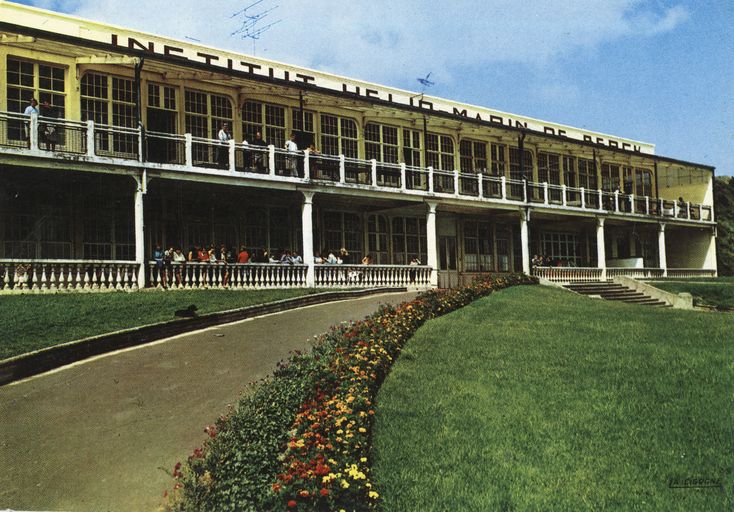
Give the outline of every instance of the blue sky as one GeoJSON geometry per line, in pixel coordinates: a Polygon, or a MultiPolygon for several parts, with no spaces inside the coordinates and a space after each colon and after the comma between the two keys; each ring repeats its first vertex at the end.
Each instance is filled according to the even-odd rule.
{"type": "Polygon", "coordinates": [[[279,21],[255,41],[231,34],[241,25],[241,18],[229,17],[255,1],[155,0],[29,0],[20,2],[177,38],[194,38],[205,44],[416,91],[422,88],[416,79],[430,73],[434,84],[426,92],[436,96],[653,143],[658,154],[716,166],[718,175],[734,175],[734,19],[734,1],[550,0],[458,0],[442,2],[409,0],[372,0],[368,2],[337,0],[264,0],[247,11],[253,15],[274,8],[259,24],[279,21]]]}

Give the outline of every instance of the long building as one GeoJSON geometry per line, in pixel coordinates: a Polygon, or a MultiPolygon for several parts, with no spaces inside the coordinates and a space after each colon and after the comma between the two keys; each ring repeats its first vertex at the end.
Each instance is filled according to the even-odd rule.
{"type": "Polygon", "coordinates": [[[618,275],[648,277],[716,275],[713,167],[656,155],[652,144],[479,107],[11,3],[0,0],[0,289],[5,290],[133,289],[149,286],[196,287],[417,285],[451,287],[485,273],[524,272],[557,281],[596,280],[618,275]],[[162,268],[151,257],[156,248],[222,245],[235,249],[294,250],[303,255],[303,265],[189,263],[162,268]],[[315,264],[314,255],[336,253],[343,247],[349,252],[349,265],[315,264]],[[225,122],[231,129],[232,139],[220,142],[219,132],[225,122]],[[299,150],[285,149],[291,135],[299,150]],[[373,265],[358,266],[368,253],[373,265]]]}

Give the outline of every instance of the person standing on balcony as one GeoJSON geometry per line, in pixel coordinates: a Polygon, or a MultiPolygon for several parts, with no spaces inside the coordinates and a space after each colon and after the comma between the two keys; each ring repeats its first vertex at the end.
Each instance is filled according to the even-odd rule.
{"type": "MultiPolygon", "coordinates": [[[[33,114],[39,115],[38,101],[34,98],[31,98],[30,103],[24,110],[24,115],[29,117],[33,114]]],[[[27,141],[30,141],[30,124],[29,122],[25,124],[25,136],[27,141]]]]}
{"type": "MultiPolygon", "coordinates": [[[[410,282],[411,284],[415,283],[417,275],[417,272],[415,268],[411,268],[409,271],[409,276],[410,282]]],[[[410,267],[415,267],[420,265],[421,263],[418,257],[414,255],[411,260],[409,264],[410,267]]]]}
{"type": "Polygon", "coordinates": [[[221,125],[218,135],[219,145],[217,148],[218,154],[217,160],[220,168],[229,168],[229,142],[232,138],[228,123],[224,122],[221,125]]]}
{"type": "Polygon", "coordinates": [[[267,144],[265,140],[263,140],[261,132],[256,132],[254,140],[249,144],[252,146],[256,146],[253,151],[252,156],[252,160],[253,166],[257,172],[263,172],[265,168],[265,155],[267,144]]]}
{"type": "MultiPolygon", "coordinates": [[[[59,129],[58,125],[51,123],[45,123],[39,127],[39,131],[42,135],[47,151],[54,151],[59,138],[59,129]]],[[[50,105],[48,101],[44,101],[41,106],[40,111],[40,115],[44,117],[54,119],[58,118],[58,109],[54,106],[50,105]]]]}
{"type": "Polygon", "coordinates": [[[286,158],[286,170],[287,174],[293,177],[298,177],[298,171],[297,169],[298,159],[296,155],[299,150],[296,141],[296,137],[294,133],[291,133],[289,139],[286,143],[284,148],[288,151],[288,155],[286,158]]]}

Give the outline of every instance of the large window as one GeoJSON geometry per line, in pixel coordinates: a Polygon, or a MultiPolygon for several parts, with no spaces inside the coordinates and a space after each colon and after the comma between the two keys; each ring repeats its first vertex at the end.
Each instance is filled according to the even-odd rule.
{"type": "Polygon", "coordinates": [[[261,133],[263,139],[269,144],[273,145],[278,148],[283,148],[286,140],[286,131],[285,108],[281,106],[252,101],[246,101],[242,110],[244,139],[250,141],[254,140],[257,132],[261,133]]]}
{"type": "Polygon", "coordinates": [[[588,190],[598,190],[596,166],[595,160],[579,158],[577,162],[578,164],[578,171],[579,187],[588,190]]]}
{"type": "MultiPolygon", "coordinates": [[[[509,147],[509,178],[517,182],[521,181],[524,177],[527,181],[532,179],[533,165],[533,154],[528,150],[524,150],[523,155],[522,170],[520,160],[520,152],[519,148],[509,147]]],[[[522,184],[515,183],[510,186],[508,195],[514,199],[522,198],[524,193],[522,184]]]]}
{"type": "Polygon", "coordinates": [[[460,167],[462,172],[479,173],[487,173],[487,144],[483,142],[468,140],[460,140],[460,167]]]}
{"type": "Polygon", "coordinates": [[[455,166],[454,163],[454,142],[450,136],[428,133],[426,136],[426,156],[427,160],[426,165],[437,169],[453,171],[455,166]]]}
{"type": "Polygon", "coordinates": [[[326,154],[331,155],[335,155],[344,154],[345,157],[352,158],[358,158],[358,134],[355,120],[325,114],[321,114],[320,118],[321,122],[321,151],[326,154]]]}
{"type": "MultiPolygon", "coordinates": [[[[185,132],[190,134],[194,137],[209,139],[215,139],[222,123],[226,122],[231,126],[233,115],[231,100],[226,96],[186,89],[185,94],[185,132]]],[[[214,164],[217,157],[212,146],[204,143],[195,143],[192,148],[194,162],[214,164]]]]}
{"type": "Polygon", "coordinates": [[[652,173],[649,169],[635,168],[635,194],[641,196],[652,196],[652,173]]]}
{"type": "Polygon", "coordinates": [[[403,152],[404,162],[407,166],[420,167],[421,163],[421,155],[420,132],[416,130],[403,129],[403,152]]]}
{"type": "Polygon", "coordinates": [[[31,62],[8,57],[7,62],[7,109],[12,112],[23,112],[30,103],[30,99],[35,97],[40,103],[48,101],[50,105],[55,106],[59,117],[65,117],[65,68],[53,66],[43,63],[31,62]]]}
{"type": "Polygon", "coordinates": [[[493,250],[492,243],[493,237],[491,224],[486,222],[467,221],[464,225],[464,262],[465,270],[472,272],[489,271],[493,270],[493,250]]]}
{"type": "Polygon", "coordinates": [[[571,233],[549,232],[544,232],[541,239],[542,245],[542,254],[563,265],[579,266],[580,261],[580,254],[578,238],[576,234],[571,233]]]}
{"type": "Polygon", "coordinates": [[[298,141],[298,145],[300,149],[306,149],[312,144],[316,145],[314,119],[314,113],[309,111],[304,111],[297,109],[292,109],[291,113],[292,123],[292,130],[297,133],[300,133],[300,138],[298,141]]]}
{"type": "Polygon", "coordinates": [[[602,190],[608,192],[612,192],[616,190],[620,190],[620,166],[611,164],[604,163],[601,167],[602,186],[602,190]]]}
{"type": "Polygon", "coordinates": [[[423,264],[426,264],[427,260],[426,228],[425,219],[408,217],[396,217],[392,219],[392,232],[393,264],[402,265],[409,264],[413,257],[418,257],[423,264]]]}
{"type": "Polygon", "coordinates": [[[386,217],[382,215],[370,215],[368,218],[368,246],[367,253],[371,255],[375,264],[389,264],[388,229],[388,223],[386,217]]]}
{"type": "MultiPolygon", "coordinates": [[[[81,111],[83,120],[91,120],[99,124],[128,128],[137,128],[136,109],[136,93],[133,80],[119,77],[89,72],[84,74],[81,81],[81,111]]],[[[96,145],[96,153],[132,157],[137,155],[137,138],[134,134],[118,132],[102,128],[97,134],[96,145]]]]}
{"type": "Polygon", "coordinates": [[[568,187],[577,187],[577,177],[576,158],[569,156],[564,156],[563,158],[564,180],[564,184],[568,187]]]}
{"type": "Polygon", "coordinates": [[[344,212],[324,211],[324,251],[330,251],[336,254],[341,248],[345,248],[349,252],[352,264],[360,264],[363,256],[363,231],[361,219],[357,214],[344,212]]]}
{"type": "Polygon", "coordinates": [[[365,127],[365,159],[374,159],[379,162],[390,163],[398,163],[398,128],[392,126],[373,123],[368,123],[365,127]]]}
{"type": "MultiPolygon", "coordinates": [[[[538,152],[538,178],[539,182],[546,182],[552,185],[560,185],[560,157],[558,154],[538,152]]],[[[549,191],[549,197],[550,201],[561,202],[561,190],[557,188],[551,188],[549,191]]]]}
{"type": "Polygon", "coordinates": [[[491,146],[490,159],[491,157],[491,174],[495,176],[505,176],[506,152],[506,147],[503,145],[492,143],[491,146]]]}

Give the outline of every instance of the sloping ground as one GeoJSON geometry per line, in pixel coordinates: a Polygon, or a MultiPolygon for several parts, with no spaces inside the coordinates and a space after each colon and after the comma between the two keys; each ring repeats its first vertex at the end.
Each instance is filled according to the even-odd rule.
{"type": "Polygon", "coordinates": [[[687,292],[693,296],[695,305],[716,307],[720,309],[734,309],[734,278],[728,277],[722,277],[715,279],[683,280],[675,280],[653,281],[650,284],[663,290],[675,293],[687,292]]]}
{"type": "Polygon", "coordinates": [[[517,287],[500,292],[423,326],[407,346],[379,393],[374,440],[373,477],[384,500],[385,511],[494,510],[730,510],[734,508],[732,461],[734,457],[734,388],[732,316],[654,308],[635,308],[607,301],[592,301],[548,287],[517,287]],[[681,488],[680,484],[708,485],[697,489],[681,488]]]}
{"type": "Polygon", "coordinates": [[[415,298],[415,293],[376,296],[313,306],[212,328],[102,357],[0,388],[0,510],[137,511],[155,510],[172,481],[167,472],[206,437],[202,429],[227,410],[227,404],[236,402],[247,385],[270,374],[280,360],[288,357],[290,351],[309,349],[311,337],[342,321],[361,319],[385,303],[398,303],[415,298]]]}

